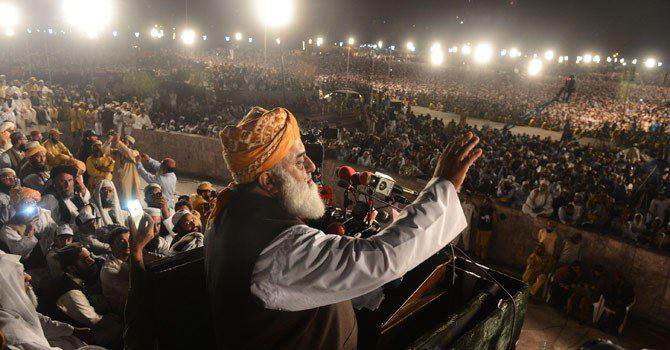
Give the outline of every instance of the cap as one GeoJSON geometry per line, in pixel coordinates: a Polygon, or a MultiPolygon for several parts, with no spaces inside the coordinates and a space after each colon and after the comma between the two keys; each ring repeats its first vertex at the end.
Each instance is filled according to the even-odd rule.
{"type": "Polygon", "coordinates": [[[1,168],[0,171],[0,176],[3,175],[7,174],[11,174],[15,176],[16,176],[16,172],[13,169],[9,168],[1,168]]]}
{"type": "Polygon", "coordinates": [[[209,191],[213,191],[215,190],[213,186],[210,182],[207,181],[203,181],[205,182],[202,182],[198,185],[197,190],[205,191],[205,190],[209,191]]]}
{"type": "Polygon", "coordinates": [[[26,151],[24,152],[24,156],[27,157],[31,157],[41,151],[46,153],[46,148],[45,148],[37,141],[33,141],[26,144],[26,151]]]}
{"type": "Polygon", "coordinates": [[[88,137],[95,136],[101,137],[100,136],[95,130],[86,130],[83,134],[84,137],[88,137]]]}
{"type": "Polygon", "coordinates": [[[174,226],[178,226],[178,225],[181,220],[186,214],[190,214],[191,212],[188,210],[183,209],[176,212],[172,215],[171,221],[174,226]]]}
{"type": "Polygon", "coordinates": [[[163,158],[162,164],[163,164],[168,168],[172,169],[176,168],[176,162],[174,159],[170,158],[165,158],[164,160],[163,158]]]}
{"type": "Polygon", "coordinates": [[[16,128],[14,123],[5,121],[7,122],[0,123],[0,132],[2,132],[14,129],[16,128]]]}
{"type": "Polygon", "coordinates": [[[74,234],[73,230],[72,229],[69,225],[59,225],[57,228],[56,232],[56,236],[66,235],[73,236],[74,234]]]}
{"type": "Polygon", "coordinates": [[[131,144],[135,144],[136,140],[131,136],[128,135],[124,137],[125,140],[131,144]]]}
{"type": "Polygon", "coordinates": [[[49,130],[49,134],[53,135],[55,135],[53,134],[62,135],[62,132],[57,129],[53,128],[49,130]]]}

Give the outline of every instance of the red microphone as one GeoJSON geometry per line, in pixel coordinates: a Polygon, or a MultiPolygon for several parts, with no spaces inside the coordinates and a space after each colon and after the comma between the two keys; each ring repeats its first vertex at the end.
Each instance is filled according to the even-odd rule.
{"type": "Polygon", "coordinates": [[[342,180],[344,180],[348,182],[352,182],[352,177],[356,172],[352,167],[348,166],[340,166],[337,170],[337,177],[342,180]]]}
{"type": "Polygon", "coordinates": [[[370,182],[373,176],[373,173],[367,171],[363,171],[358,173],[358,178],[359,184],[365,186],[369,185],[370,182]]]}

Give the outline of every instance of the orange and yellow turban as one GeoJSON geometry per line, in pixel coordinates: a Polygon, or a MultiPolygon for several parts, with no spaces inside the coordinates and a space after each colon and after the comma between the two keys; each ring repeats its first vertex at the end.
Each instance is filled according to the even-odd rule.
{"type": "Polygon", "coordinates": [[[281,161],[288,153],[295,141],[300,140],[300,133],[297,121],[289,110],[282,108],[276,108],[270,111],[255,106],[235,127],[229,126],[219,133],[223,149],[223,156],[235,183],[240,184],[248,183],[256,180],[257,176],[263,172],[268,170],[281,161]]]}
{"type": "Polygon", "coordinates": [[[288,154],[291,147],[295,142],[300,140],[300,133],[297,121],[289,110],[282,108],[276,108],[270,111],[255,106],[235,127],[227,127],[219,133],[223,149],[223,156],[234,182],[219,192],[214,208],[210,216],[210,221],[215,220],[228,202],[230,190],[237,184],[243,184],[255,181],[259,174],[270,169],[281,161],[288,154]]]}

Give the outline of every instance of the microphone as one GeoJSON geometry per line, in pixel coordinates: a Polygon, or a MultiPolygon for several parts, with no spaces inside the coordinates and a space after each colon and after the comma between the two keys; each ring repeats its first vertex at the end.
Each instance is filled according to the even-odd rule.
{"type": "Polygon", "coordinates": [[[352,178],[353,176],[356,172],[352,167],[348,166],[344,165],[346,166],[341,166],[336,170],[337,176],[340,179],[346,181],[350,183],[352,182],[352,178]]]}
{"type": "Polygon", "coordinates": [[[418,196],[418,192],[409,188],[396,184],[395,185],[394,183],[392,192],[398,194],[407,194],[415,196],[418,196]]]}

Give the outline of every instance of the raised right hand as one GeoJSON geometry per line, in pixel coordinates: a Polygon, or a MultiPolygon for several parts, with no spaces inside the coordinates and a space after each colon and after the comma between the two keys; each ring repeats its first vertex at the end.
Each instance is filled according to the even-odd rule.
{"type": "Polygon", "coordinates": [[[471,165],[481,156],[483,151],[479,148],[475,149],[475,147],[479,142],[479,138],[471,132],[467,132],[466,134],[450,142],[438,160],[436,168],[433,176],[449,180],[458,191],[461,187],[467,173],[471,165]]]}

